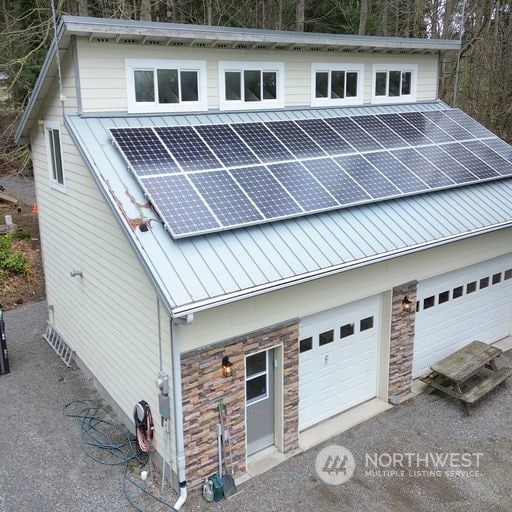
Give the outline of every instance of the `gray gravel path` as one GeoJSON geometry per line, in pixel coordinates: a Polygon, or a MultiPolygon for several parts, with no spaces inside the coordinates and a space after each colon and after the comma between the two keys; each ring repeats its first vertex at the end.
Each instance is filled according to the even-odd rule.
{"type": "Polygon", "coordinates": [[[15,175],[13,176],[8,176],[0,177],[0,183],[6,190],[8,192],[19,198],[23,203],[30,205],[36,203],[35,191],[33,178],[19,175],[15,175]]]}
{"type": "MultiPolygon", "coordinates": [[[[219,503],[208,504],[200,497],[190,497],[185,508],[186,512],[196,511],[259,512],[265,511],[288,512],[316,511],[329,512],[512,512],[512,421],[512,382],[508,388],[499,388],[476,407],[472,416],[467,418],[457,403],[438,395],[421,395],[307,452],[296,456],[270,471],[240,486],[241,494],[219,503]],[[457,452],[481,453],[479,475],[471,478],[447,476],[429,477],[404,476],[394,477],[365,475],[365,453],[444,453],[457,452]],[[315,470],[315,459],[320,449],[334,443],[345,446],[353,453],[356,463],[355,474],[349,482],[336,486],[324,484],[315,470]]],[[[76,398],[99,398],[79,370],[66,368],[41,338],[46,319],[46,305],[40,302],[6,313],[8,344],[12,373],[0,376],[0,397],[2,408],[0,419],[0,512],[132,511],[121,492],[122,472],[120,468],[108,468],[91,461],[80,449],[78,428],[72,419],[61,416],[63,405],[76,398]]],[[[162,509],[142,500],[145,510],[155,512],[162,509]]],[[[508,353],[502,359],[511,363],[508,353]]]]}
{"type": "MultiPolygon", "coordinates": [[[[103,511],[122,512],[134,510],[127,502],[122,491],[123,470],[119,467],[110,467],[98,464],[85,456],[80,446],[80,429],[72,418],[64,417],[62,413],[63,406],[72,400],[86,398],[101,400],[78,369],[67,369],[42,337],[47,319],[46,303],[37,303],[24,306],[16,310],[5,312],[5,317],[11,374],[0,375],[0,402],[2,406],[0,418],[0,512],[61,512],[103,511]]],[[[145,506],[148,502],[144,499],[137,501],[149,511],[161,510],[157,507],[145,506]]]]}

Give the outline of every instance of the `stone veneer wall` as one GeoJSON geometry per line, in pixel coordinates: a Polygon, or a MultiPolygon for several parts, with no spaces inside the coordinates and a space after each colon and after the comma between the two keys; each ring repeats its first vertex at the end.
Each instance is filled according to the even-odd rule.
{"type": "Polygon", "coordinates": [[[227,408],[232,444],[235,477],[242,475],[246,470],[245,386],[244,363],[245,356],[263,349],[278,345],[283,346],[284,408],[283,426],[284,430],[284,452],[298,448],[298,366],[299,362],[298,341],[298,319],[234,339],[205,347],[181,355],[182,382],[186,471],[187,483],[191,489],[199,487],[206,477],[218,472],[217,437],[216,426],[219,422],[218,403],[222,397],[227,408]],[[221,363],[223,356],[228,356],[233,365],[233,375],[228,378],[222,377],[221,363]]]}
{"type": "Polygon", "coordinates": [[[414,339],[416,298],[417,281],[412,281],[393,288],[392,301],[391,336],[390,343],[389,384],[389,397],[399,398],[404,396],[411,392],[414,339]],[[401,312],[401,302],[405,295],[412,302],[410,314],[401,312]]]}

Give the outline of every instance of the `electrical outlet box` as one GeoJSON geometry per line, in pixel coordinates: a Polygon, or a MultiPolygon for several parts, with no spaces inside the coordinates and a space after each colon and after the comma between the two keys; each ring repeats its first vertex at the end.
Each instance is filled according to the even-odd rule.
{"type": "Polygon", "coordinates": [[[169,393],[169,379],[168,375],[163,372],[159,372],[159,374],[156,382],[161,394],[164,395],[168,395],[169,393]]]}
{"type": "Polygon", "coordinates": [[[169,419],[170,417],[170,400],[168,395],[164,395],[161,393],[159,393],[159,413],[162,419],[162,420],[169,419]]]}

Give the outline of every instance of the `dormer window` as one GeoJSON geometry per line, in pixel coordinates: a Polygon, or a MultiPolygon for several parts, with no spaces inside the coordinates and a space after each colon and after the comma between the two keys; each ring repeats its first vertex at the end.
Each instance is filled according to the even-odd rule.
{"type": "Polygon", "coordinates": [[[283,63],[267,62],[241,62],[219,61],[219,73],[220,95],[219,102],[221,110],[238,109],[280,108],[284,106],[284,67],[283,63]]]}
{"type": "Polygon", "coordinates": [[[373,78],[372,103],[399,103],[416,101],[416,87],[417,65],[373,65],[373,78]]]}
{"type": "Polygon", "coordinates": [[[357,64],[327,63],[313,63],[311,68],[312,72],[311,105],[316,106],[355,105],[363,103],[363,79],[364,69],[363,65],[357,64]]]}
{"type": "Polygon", "coordinates": [[[128,112],[150,112],[196,111],[207,109],[206,85],[206,66],[204,61],[192,61],[188,60],[178,61],[125,59],[128,96],[128,112]]]}

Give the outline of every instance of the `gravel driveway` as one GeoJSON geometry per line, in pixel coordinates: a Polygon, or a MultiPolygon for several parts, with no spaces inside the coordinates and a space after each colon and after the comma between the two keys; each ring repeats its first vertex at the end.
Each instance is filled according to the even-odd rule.
{"type": "MultiPolygon", "coordinates": [[[[298,455],[270,471],[240,486],[241,493],[220,503],[208,504],[200,497],[189,498],[185,511],[296,512],[316,510],[323,512],[481,512],[510,512],[512,508],[512,422],[512,382],[508,388],[500,387],[475,408],[472,417],[464,416],[458,404],[441,396],[423,394],[340,435],[315,449],[298,455]],[[410,466],[399,476],[366,474],[365,455],[378,455],[385,464],[392,454],[421,454],[478,454],[478,468],[473,455],[472,466],[461,469],[476,471],[472,476],[450,475],[419,476],[409,474],[410,466]],[[333,444],[343,445],[352,452],[356,465],[353,477],[343,485],[328,485],[321,480],[315,469],[315,460],[320,449],[333,444]]],[[[72,420],[62,416],[62,406],[75,398],[99,398],[78,370],[66,368],[41,338],[46,318],[45,303],[38,303],[5,313],[12,374],[0,376],[2,413],[0,417],[0,512],[115,511],[132,511],[121,491],[122,469],[101,466],[86,457],[80,449],[78,428],[72,420]]],[[[147,512],[161,510],[147,504],[147,512]]],[[[511,361],[506,354],[502,359],[511,361]]]]}

